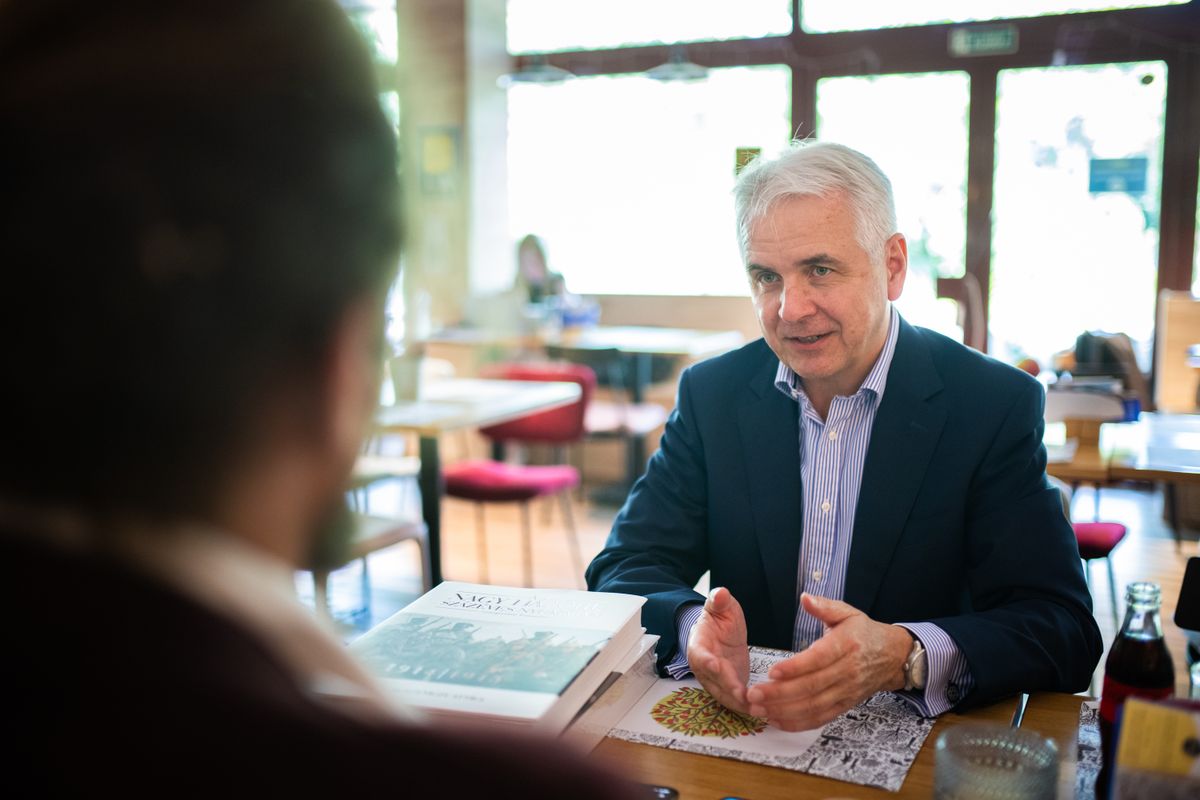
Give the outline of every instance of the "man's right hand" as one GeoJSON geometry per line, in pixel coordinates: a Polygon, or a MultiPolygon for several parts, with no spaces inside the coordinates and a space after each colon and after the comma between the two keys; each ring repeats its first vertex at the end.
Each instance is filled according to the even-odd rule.
{"type": "Polygon", "coordinates": [[[726,587],[718,587],[710,592],[701,615],[688,636],[687,651],[689,667],[702,686],[727,708],[747,714],[749,707],[746,697],[750,666],[746,622],[740,605],[726,587]]]}

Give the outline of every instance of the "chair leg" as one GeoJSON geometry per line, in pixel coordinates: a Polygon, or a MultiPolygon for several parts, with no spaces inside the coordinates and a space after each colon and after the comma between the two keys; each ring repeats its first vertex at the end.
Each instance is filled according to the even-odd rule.
{"type": "Polygon", "coordinates": [[[532,586],[532,530],[530,508],[529,501],[520,503],[522,522],[522,537],[524,584],[527,588],[532,586]]]}
{"type": "Polygon", "coordinates": [[[360,559],[361,563],[361,574],[360,583],[362,599],[362,606],[364,611],[369,612],[371,603],[371,588],[367,557],[364,556],[360,559]]]}
{"type": "Polygon", "coordinates": [[[332,621],[332,614],[329,604],[327,586],[328,588],[328,579],[330,574],[328,570],[315,570],[313,574],[314,598],[314,604],[317,614],[328,621],[332,621]]]}
{"type": "Polygon", "coordinates": [[[1120,614],[1118,606],[1118,596],[1111,552],[1106,558],[1110,588],[1114,626],[1114,636],[1120,629],[1120,614]]]}
{"type": "Polygon", "coordinates": [[[426,540],[418,538],[413,540],[419,550],[419,554],[422,572],[421,576],[422,586],[422,591],[426,593],[432,589],[432,570],[430,549],[426,540]]]}
{"type": "Polygon", "coordinates": [[[475,505],[476,511],[476,523],[477,557],[479,564],[480,583],[485,584],[489,583],[488,559],[485,534],[484,519],[484,505],[478,501],[475,505]]]}
{"type": "Polygon", "coordinates": [[[578,534],[574,519],[569,489],[558,494],[560,501],[568,538],[568,542],[575,567],[575,579],[580,588],[586,588],[583,581],[584,568],[578,534]]]}

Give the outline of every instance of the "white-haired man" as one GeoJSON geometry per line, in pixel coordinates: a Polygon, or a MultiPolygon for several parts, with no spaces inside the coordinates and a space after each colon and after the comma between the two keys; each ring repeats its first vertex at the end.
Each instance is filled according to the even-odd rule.
{"type": "Polygon", "coordinates": [[[902,292],[907,270],[907,243],[897,229],[890,182],[872,160],[850,148],[830,143],[805,143],[746,168],[735,188],[739,240],[763,339],[685,371],[661,445],[618,516],[605,547],[588,569],[589,587],[648,596],[642,620],[660,639],[660,667],[678,677],[690,671],[724,704],[793,730],[817,727],[879,691],[896,690],[929,716],[1031,690],[1076,691],[1087,685],[1102,648],[1073,537],[1056,490],[1045,481],[1041,387],[1028,376],[928,330],[906,324],[892,305],[902,292]],[[770,680],[749,688],[747,643],[799,651],[770,671],[770,680]],[[691,589],[707,570],[715,588],[706,599],[691,589]]]}

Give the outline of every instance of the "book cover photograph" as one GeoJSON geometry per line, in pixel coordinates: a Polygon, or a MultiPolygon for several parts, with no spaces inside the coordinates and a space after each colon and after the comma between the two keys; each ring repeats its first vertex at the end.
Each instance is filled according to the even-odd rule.
{"type": "Polygon", "coordinates": [[[497,620],[482,623],[435,615],[409,614],[395,624],[385,628],[356,652],[376,676],[386,679],[403,679],[560,695],[612,636],[609,631],[550,627],[543,624],[497,620]]]}

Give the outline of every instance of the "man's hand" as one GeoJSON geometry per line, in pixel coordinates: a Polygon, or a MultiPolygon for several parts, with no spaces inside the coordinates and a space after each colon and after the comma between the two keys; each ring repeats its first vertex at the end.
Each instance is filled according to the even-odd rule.
{"type": "Polygon", "coordinates": [[[775,726],[787,731],[799,731],[819,727],[879,691],[901,689],[904,684],[903,666],[912,647],[912,635],[904,628],[874,621],[860,611],[845,603],[804,593],[801,600],[804,611],[824,622],[826,634],[805,650],[773,666],[768,673],[769,681],[757,684],[747,692],[750,714],[766,718],[775,726]]]}
{"type": "Polygon", "coordinates": [[[688,663],[694,675],[704,688],[727,708],[744,713],[748,711],[746,693],[749,676],[749,655],[746,624],[741,606],[726,588],[720,587],[711,591],[704,605],[703,612],[691,631],[687,644],[688,663]]]}

